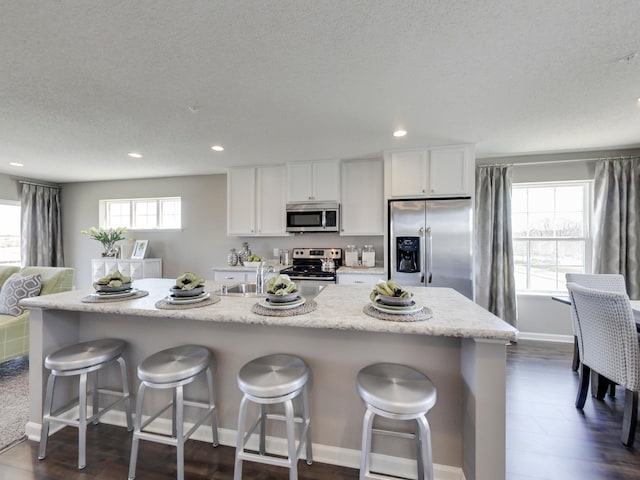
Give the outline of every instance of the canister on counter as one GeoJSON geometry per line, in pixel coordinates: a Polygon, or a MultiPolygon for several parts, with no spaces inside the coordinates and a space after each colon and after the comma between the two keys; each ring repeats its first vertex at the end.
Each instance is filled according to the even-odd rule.
{"type": "Polygon", "coordinates": [[[362,265],[369,268],[375,266],[375,248],[371,245],[364,245],[362,252],[362,265]]]}

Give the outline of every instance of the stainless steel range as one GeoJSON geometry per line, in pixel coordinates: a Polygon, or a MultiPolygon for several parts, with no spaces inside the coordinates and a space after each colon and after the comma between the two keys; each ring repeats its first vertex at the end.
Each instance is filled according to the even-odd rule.
{"type": "Polygon", "coordinates": [[[317,284],[336,283],[336,271],[342,264],[342,249],[338,248],[294,248],[292,255],[292,266],[282,270],[280,273],[288,275],[293,282],[300,283],[304,283],[308,284],[313,283],[317,284]]]}

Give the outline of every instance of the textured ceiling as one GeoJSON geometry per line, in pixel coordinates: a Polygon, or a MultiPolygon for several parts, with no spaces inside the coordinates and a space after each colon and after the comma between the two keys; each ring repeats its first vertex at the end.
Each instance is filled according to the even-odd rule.
{"type": "Polygon", "coordinates": [[[496,1],[419,0],[164,1],[84,1],[0,0],[0,173],[59,182],[217,173],[229,166],[368,156],[386,149],[457,143],[475,143],[478,157],[632,147],[640,146],[640,56],[624,62],[618,59],[640,50],[640,1],[603,0],[496,1]],[[395,140],[390,133],[402,125],[410,135],[395,140]],[[209,147],[219,142],[226,151],[215,154],[209,147]],[[135,161],[126,154],[137,150],[145,156],[135,161]],[[8,162],[23,162],[23,168],[11,167],[8,162]]]}

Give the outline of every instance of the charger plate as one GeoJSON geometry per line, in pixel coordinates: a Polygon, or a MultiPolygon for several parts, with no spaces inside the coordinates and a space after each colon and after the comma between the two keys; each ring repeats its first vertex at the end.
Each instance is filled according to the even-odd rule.
{"type": "Polygon", "coordinates": [[[91,294],[81,298],[81,302],[86,303],[98,303],[117,302],[130,300],[143,297],[148,295],[150,293],[147,291],[134,289],[127,295],[121,294],[123,295],[107,295],[91,294]]]}
{"type": "Polygon", "coordinates": [[[215,295],[211,295],[207,298],[203,298],[201,301],[189,303],[173,303],[169,302],[165,299],[160,300],[155,303],[155,308],[159,309],[172,310],[180,310],[187,309],[204,307],[210,305],[220,302],[221,297],[215,295]]]}
{"type": "Polygon", "coordinates": [[[281,317],[299,315],[309,313],[317,309],[317,303],[313,300],[308,300],[301,305],[294,308],[282,309],[267,308],[256,302],[251,309],[253,313],[264,316],[268,316],[281,317]]]}
{"type": "Polygon", "coordinates": [[[363,312],[369,316],[380,320],[400,322],[412,322],[428,320],[432,317],[433,313],[428,307],[423,307],[416,312],[410,313],[403,313],[399,314],[395,313],[386,313],[376,309],[370,302],[363,307],[363,312]]]}

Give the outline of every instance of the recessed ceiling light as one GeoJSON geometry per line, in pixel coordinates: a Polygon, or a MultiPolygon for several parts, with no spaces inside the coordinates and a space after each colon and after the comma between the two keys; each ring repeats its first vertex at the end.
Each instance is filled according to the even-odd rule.
{"type": "Polygon", "coordinates": [[[9,165],[17,167],[23,167],[24,165],[24,164],[17,162],[9,162],[9,165]]]}
{"type": "Polygon", "coordinates": [[[393,136],[396,137],[403,137],[407,135],[407,131],[402,129],[398,129],[393,132],[393,136]]]}
{"type": "Polygon", "coordinates": [[[213,150],[219,152],[224,151],[224,147],[220,145],[214,145],[210,148],[213,150]]]}
{"type": "Polygon", "coordinates": [[[129,152],[128,155],[129,156],[133,158],[142,158],[143,156],[142,154],[134,152],[129,152]]]}

